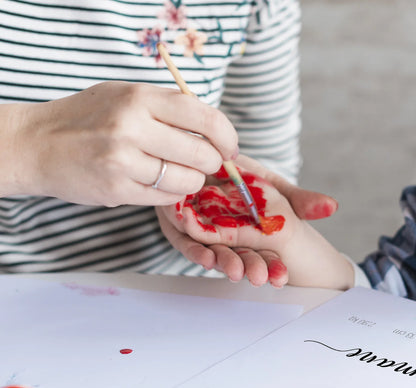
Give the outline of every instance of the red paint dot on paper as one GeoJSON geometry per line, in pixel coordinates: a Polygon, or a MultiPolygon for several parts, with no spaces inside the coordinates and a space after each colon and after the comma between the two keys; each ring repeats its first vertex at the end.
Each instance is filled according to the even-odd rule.
{"type": "Polygon", "coordinates": [[[133,350],[131,349],[127,349],[127,348],[125,349],[121,349],[120,352],[122,354],[129,354],[133,352],[133,350]]]}
{"type": "Polygon", "coordinates": [[[6,386],[1,388],[30,388],[26,386],[15,385],[11,385],[13,386],[6,386]]]}

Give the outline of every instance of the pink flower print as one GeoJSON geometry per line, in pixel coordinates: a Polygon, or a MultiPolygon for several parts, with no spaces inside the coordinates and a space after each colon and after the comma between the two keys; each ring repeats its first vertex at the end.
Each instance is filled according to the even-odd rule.
{"type": "Polygon", "coordinates": [[[157,44],[161,41],[162,27],[157,26],[152,29],[137,30],[138,43],[138,47],[143,48],[143,56],[153,56],[158,64],[160,64],[162,59],[157,49],[157,44]]]}
{"type": "Polygon", "coordinates": [[[190,57],[195,56],[199,57],[199,56],[203,55],[203,44],[207,41],[207,37],[205,33],[198,32],[194,29],[188,29],[186,34],[180,35],[175,39],[175,43],[180,45],[184,45],[185,49],[184,56],[190,57]]]}
{"type": "Polygon", "coordinates": [[[182,28],[182,29],[186,28],[187,23],[186,14],[186,7],[183,5],[179,5],[177,8],[170,0],[166,0],[163,10],[159,13],[158,18],[166,21],[168,29],[176,30],[182,28]]]}

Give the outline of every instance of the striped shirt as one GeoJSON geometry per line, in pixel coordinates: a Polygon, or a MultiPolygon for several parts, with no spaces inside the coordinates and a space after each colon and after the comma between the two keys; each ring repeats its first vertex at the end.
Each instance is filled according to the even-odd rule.
{"type": "MultiPolygon", "coordinates": [[[[149,83],[160,86],[176,88],[172,77],[155,52],[155,42],[163,40],[190,89],[203,101],[222,110],[234,124],[238,132],[241,153],[254,157],[269,168],[295,182],[300,162],[298,136],[300,131],[298,77],[298,42],[300,27],[300,13],[298,0],[158,0],[135,1],[119,0],[1,0],[0,5],[0,103],[30,102],[34,103],[60,99],[103,81],[114,80],[149,83]],[[188,45],[190,35],[198,37],[198,48],[188,45]]],[[[153,207],[122,206],[115,208],[93,207],[73,204],[54,198],[25,195],[0,199],[0,271],[6,273],[24,272],[87,271],[134,271],[146,273],[206,275],[204,270],[188,261],[172,248],[161,232],[153,207]]]]}

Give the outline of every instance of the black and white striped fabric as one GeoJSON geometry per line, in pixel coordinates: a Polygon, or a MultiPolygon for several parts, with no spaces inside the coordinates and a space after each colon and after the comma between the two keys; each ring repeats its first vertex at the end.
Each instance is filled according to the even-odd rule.
{"type": "MultiPolygon", "coordinates": [[[[300,162],[298,146],[299,130],[298,54],[297,50],[300,26],[300,13],[298,0],[167,0],[126,1],[116,0],[1,0],[0,5],[0,103],[41,102],[62,98],[103,81],[116,80],[151,83],[160,86],[176,88],[171,75],[155,56],[146,37],[157,36],[166,43],[170,53],[192,91],[205,102],[223,110],[234,124],[239,133],[241,153],[254,157],[270,168],[295,182],[300,162]],[[203,38],[198,49],[190,53],[180,39],[190,31],[203,38]]],[[[134,271],[146,273],[207,275],[206,271],[186,260],[171,247],[160,231],[153,207],[122,206],[115,208],[91,207],[67,203],[55,198],[16,196],[0,199],[0,271],[4,273],[72,271],[134,271]]]]}

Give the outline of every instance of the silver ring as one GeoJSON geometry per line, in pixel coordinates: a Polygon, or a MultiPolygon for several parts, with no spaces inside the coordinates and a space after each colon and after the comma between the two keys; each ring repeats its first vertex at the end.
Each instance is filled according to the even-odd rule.
{"type": "Polygon", "coordinates": [[[167,164],[166,160],[161,160],[162,164],[161,165],[160,171],[156,180],[152,185],[152,188],[157,189],[164,176],[167,169],[167,164]]]}

